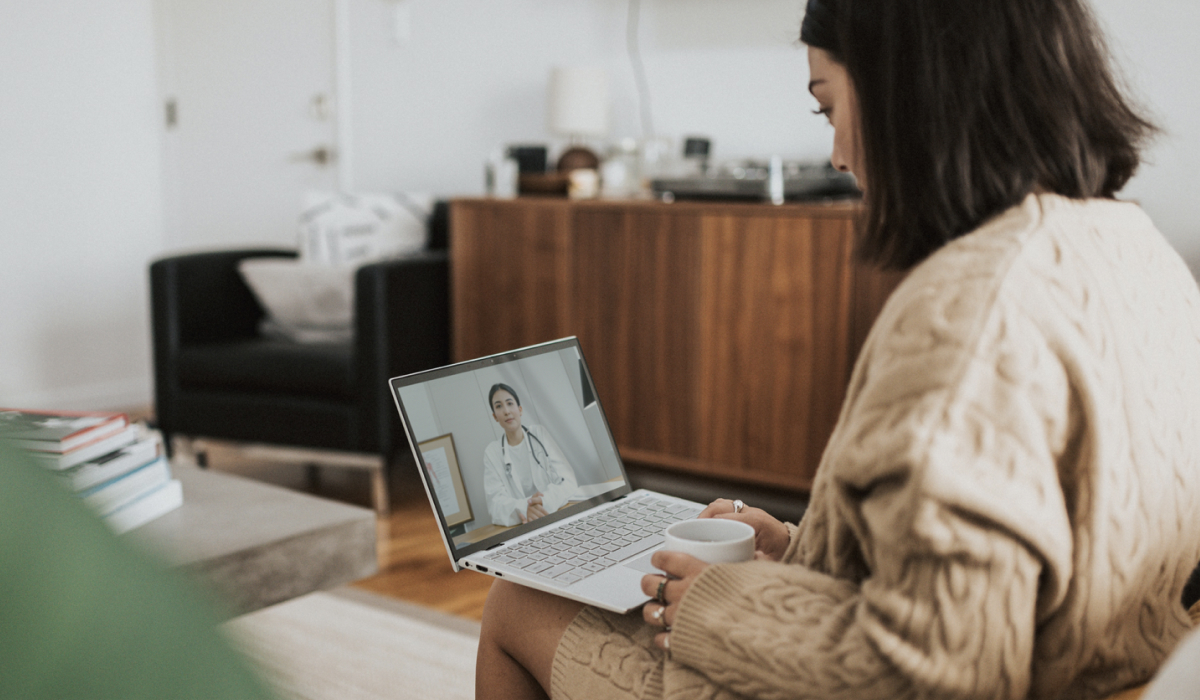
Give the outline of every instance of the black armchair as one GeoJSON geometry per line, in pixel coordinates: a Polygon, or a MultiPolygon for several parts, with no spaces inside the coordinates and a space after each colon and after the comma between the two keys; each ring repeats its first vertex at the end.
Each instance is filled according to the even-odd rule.
{"type": "Polygon", "coordinates": [[[354,453],[373,453],[382,459],[382,471],[376,484],[376,508],[387,510],[386,472],[407,447],[386,379],[449,362],[449,295],[444,206],[439,206],[431,220],[430,249],[415,256],[364,265],[356,272],[354,338],[349,342],[299,343],[265,337],[258,330],[265,313],[237,271],[240,260],[258,256],[296,257],[294,250],[248,249],[178,255],[154,261],[150,268],[156,419],[169,451],[174,436],[198,437],[354,453]]]}

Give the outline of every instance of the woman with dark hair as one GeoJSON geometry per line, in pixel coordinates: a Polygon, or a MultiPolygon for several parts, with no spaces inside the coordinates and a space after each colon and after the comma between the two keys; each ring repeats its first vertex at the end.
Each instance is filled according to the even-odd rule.
{"type": "Polygon", "coordinates": [[[547,430],[541,425],[526,426],[522,423],[523,409],[515,389],[505,383],[497,383],[490,388],[488,398],[492,416],[505,433],[495,442],[488,444],[484,451],[484,485],[489,513],[494,525],[513,526],[544,517],[565,505],[578,488],[573,469],[547,430]]]}
{"type": "Polygon", "coordinates": [[[680,553],[658,552],[652,562],[670,576],[646,575],[642,615],[617,616],[499,581],[493,586],[484,615],[477,670],[478,697],[679,698],[1099,698],[1148,680],[1190,626],[1179,595],[1200,554],[1200,293],[1188,269],[1138,207],[1113,198],[1137,168],[1139,147],[1154,129],[1121,95],[1095,22],[1081,0],[810,0],[800,36],[808,46],[812,95],[834,128],[833,164],[855,174],[866,194],[859,256],[909,273],[883,309],[859,355],[838,422],[819,466],[808,510],[799,525],[784,525],[759,510],[716,500],[701,516],[740,519],[756,527],[759,556],[752,563],[709,565],[680,553]]]}

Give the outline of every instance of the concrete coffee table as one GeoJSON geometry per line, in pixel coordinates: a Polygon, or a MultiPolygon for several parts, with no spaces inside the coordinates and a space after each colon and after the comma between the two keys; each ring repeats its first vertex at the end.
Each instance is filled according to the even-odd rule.
{"type": "Polygon", "coordinates": [[[377,571],[376,522],[374,511],[328,500],[229,474],[201,469],[185,462],[171,465],[183,488],[183,506],[122,536],[152,550],[212,589],[228,616],[236,616],[308,593],[333,587],[371,575],[377,571]]]}

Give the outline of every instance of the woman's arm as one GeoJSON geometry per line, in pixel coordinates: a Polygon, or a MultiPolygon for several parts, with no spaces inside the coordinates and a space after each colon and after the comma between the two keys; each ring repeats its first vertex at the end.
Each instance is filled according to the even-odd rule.
{"type": "Polygon", "coordinates": [[[572,467],[563,454],[560,448],[546,429],[540,425],[530,427],[531,433],[536,430],[537,437],[543,442],[546,449],[549,473],[559,475],[562,479],[560,484],[548,483],[542,490],[542,499],[543,507],[547,513],[553,513],[566,504],[579,487],[572,467]]]}
{"type": "MultiPolygon", "coordinates": [[[[706,567],[669,619],[671,657],[744,696],[789,698],[808,689],[815,697],[856,699],[922,697],[1023,698],[1028,688],[1041,563],[1021,542],[953,512],[943,505],[927,501],[916,507],[911,527],[891,529],[891,536],[880,539],[873,575],[859,585],[798,566],[764,561],[706,567]]],[[[885,496],[872,505],[884,509],[898,505],[885,496]]]]}
{"type": "Polygon", "coordinates": [[[484,453],[484,486],[487,497],[487,505],[493,524],[504,526],[511,526],[520,524],[527,507],[525,500],[511,497],[504,482],[503,466],[500,462],[498,454],[493,454],[492,445],[488,446],[484,453]]]}

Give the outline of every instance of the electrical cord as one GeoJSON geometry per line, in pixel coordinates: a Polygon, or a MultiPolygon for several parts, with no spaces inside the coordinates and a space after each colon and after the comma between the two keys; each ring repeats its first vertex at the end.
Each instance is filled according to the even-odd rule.
{"type": "Polygon", "coordinates": [[[638,38],[641,9],[641,0],[629,0],[627,24],[627,49],[637,89],[643,141],[648,142],[653,139],[655,135],[652,118],[650,91],[640,51],[638,38]]]}

